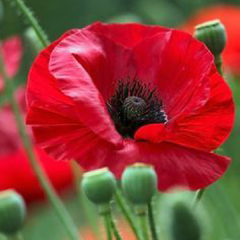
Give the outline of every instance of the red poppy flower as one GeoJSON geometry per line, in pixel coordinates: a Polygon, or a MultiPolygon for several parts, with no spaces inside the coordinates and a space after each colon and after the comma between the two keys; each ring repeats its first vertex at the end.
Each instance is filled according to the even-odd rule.
{"type": "Polygon", "coordinates": [[[194,26],[203,22],[216,19],[220,19],[225,26],[227,33],[228,39],[226,48],[223,54],[223,60],[225,65],[232,71],[236,74],[240,74],[240,44],[239,40],[240,36],[240,28],[239,24],[237,24],[240,20],[240,7],[234,6],[223,4],[225,5],[217,5],[202,9],[193,15],[181,28],[191,33],[195,32],[194,31],[194,26]]]}
{"type": "MultiPolygon", "coordinates": [[[[0,54],[3,54],[3,59],[6,72],[10,79],[11,78],[18,72],[16,71],[18,71],[22,56],[22,45],[21,40],[18,36],[14,36],[12,37],[7,39],[2,42],[2,45],[0,49],[0,54]]],[[[2,91],[3,87],[3,80],[1,74],[0,76],[0,92],[2,91]]]]}
{"type": "Polygon", "coordinates": [[[29,74],[27,93],[28,109],[27,123],[32,125],[37,142],[48,152],[59,159],[75,159],[87,170],[98,168],[106,166],[119,177],[126,166],[135,162],[141,162],[152,164],[156,169],[159,179],[159,189],[166,190],[175,186],[184,186],[193,190],[205,187],[218,179],[226,171],[230,158],[219,156],[210,152],[216,148],[225,141],[231,130],[233,124],[234,106],[230,89],[216,70],[212,54],[206,48],[203,44],[182,31],[153,26],[147,26],[139,24],[109,24],[96,23],[85,28],[72,30],[68,32],[41,52],[33,64],[29,74]]]}
{"type": "MultiPolygon", "coordinates": [[[[18,192],[24,197],[25,201],[29,203],[38,200],[43,199],[45,196],[43,191],[35,174],[32,169],[23,149],[19,149],[11,154],[0,156],[0,190],[10,189],[14,189],[18,192]]],[[[72,181],[72,176],[70,164],[66,162],[62,161],[55,161],[50,157],[41,149],[35,148],[35,152],[41,164],[48,176],[56,190],[60,192],[61,190],[65,189],[69,186],[72,181]]]]}

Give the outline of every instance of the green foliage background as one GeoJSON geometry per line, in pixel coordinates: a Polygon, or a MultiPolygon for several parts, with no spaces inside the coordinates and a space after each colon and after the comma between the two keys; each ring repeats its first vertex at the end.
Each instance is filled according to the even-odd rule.
{"type": "MultiPolygon", "coordinates": [[[[196,0],[192,1],[188,0],[51,0],[47,1],[43,0],[25,0],[26,4],[34,11],[40,23],[52,40],[56,39],[65,31],[72,28],[79,28],[96,21],[114,22],[137,21],[150,24],[158,24],[166,26],[176,27],[182,23],[197,10],[207,5],[211,5],[217,3],[231,3],[236,5],[240,5],[240,0],[227,0],[223,1],[215,0],[196,0]]],[[[239,149],[240,137],[240,76],[234,76],[235,79],[231,82],[236,104],[236,118],[234,130],[226,143],[220,150],[222,154],[233,157],[233,162],[225,176],[219,181],[208,189],[203,198],[204,206],[208,215],[209,235],[207,239],[212,240],[240,240],[240,153],[239,149]]],[[[46,202],[31,205],[29,209],[29,216],[24,229],[24,235],[27,240],[59,240],[66,239],[66,235],[54,213],[51,207],[46,202]]],[[[27,27],[23,20],[13,7],[9,6],[9,0],[2,0],[0,3],[0,38],[2,39],[15,34],[23,35],[27,27]]],[[[80,205],[76,197],[75,193],[71,192],[65,195],[64,200],[69,209],[79,226],[87,223],[80,205]]],[[[28,69],[34,56],[34,51],[26,51],[21,70],[16,79],[16,84],[25,84],[28,69]]],[[[161,219],[161,206],[157,213],[161,219]]],[[[165,239],[163,234],[161,239],[165,239]]],[[[27,42],[24,44],[28,47],[27,42]]],[[[159,202],[161,202],[161,193],[160,198],[159,202]]]]}

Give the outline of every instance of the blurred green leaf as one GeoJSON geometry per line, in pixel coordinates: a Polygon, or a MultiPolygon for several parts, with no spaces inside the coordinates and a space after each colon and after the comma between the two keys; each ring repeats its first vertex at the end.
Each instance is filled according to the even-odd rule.
{"type": "Polygon", "coordinates": [[[107,22],[112,23],[132,23],[136,22],[141,23],[142,21],[139,16],[136,15],[131,13],[127,13],[119,15],[118,15],[109,19],[107,22]]]}
{"type": "Polygon", "coordinates": [[[184,20],[184,17],[180,9],[170,1],[164,0],[160,1],[154,0],[145,1],[147,0],[140,0],[138,5],[136,6],[137,10],[138,11],[140,16],[142,15],[147,21],[148,22],[152,24],[157,24],[165,26],[169,26],[171,27],[176,26],[184,20]]]}

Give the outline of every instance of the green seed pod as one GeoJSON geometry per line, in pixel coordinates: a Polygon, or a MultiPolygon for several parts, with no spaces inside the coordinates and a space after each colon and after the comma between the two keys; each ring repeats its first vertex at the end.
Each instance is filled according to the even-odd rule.
{"type": "Polygon", "coordinates": [[[13,190],[5,190],[7,191],[2,191],[0,194],[0,232],[6,235],[10,235],[15,234],[19,231],[20,231],[24,223],[25,218],[26,214],[26,208],[25,203],[22,197],[18,193],[13,190]]]}
{"type": "Polygon", "coordinates": [[[147,205],[151,200],[153,196],[157,190],[157,176],[155,171],[152,166],[144,164],[138,163],[135,164],[126,168],[122,176],[122,185],[123,191],[129,201],[136,206],[136,211],[137,209],[141,212],[141,208],[147,205]]]}
{"type": "Polygon", "coordinates": [[[83,191],[89,200],[100,207],[99,211],[101,211],[98,213],[102,214],[109,211],[109,203],[111,200],[115,191],[116,187],[116,182],[113,174],[106,168],[101,168],[103,169],[100,169],[85,173],[83,176],[83,179],[81,184],[82,188],[83,191]]]}
{"type": "Polygon", "coordinates": [[[215,56],[217,56],[221,54],[224,49],[226,45],[227,37],[225,28],[223,24],[218,20],[214,20],[212,21],[208,21],[204,23],[200,24],[195,27],[195,38],[203,42],[209,49],[213,54],[215,56]]]}
{"type": "Polygon", "coordinates": [[[128,96],[124,101],[124,102],[123,106],[125,115],[128,120],[133,120],[139,117],[146,111],[147,105],[144,99],[143,99],[139,97],[133,96],[128,96]]]}
{"type": "Polygon", "coordinates": [[[183,202],[176,202],[172,207],[171,216],[170,214],[171,223],[170,221],[171,227],[171,232],[172,240],[201,240],[202,238],[202,230],[199,221],[191,209],[183,202]]]}

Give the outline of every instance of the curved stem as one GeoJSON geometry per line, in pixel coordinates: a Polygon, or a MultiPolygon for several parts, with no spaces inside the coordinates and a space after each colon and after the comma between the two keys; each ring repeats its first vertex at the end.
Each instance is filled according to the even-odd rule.
{"type": "Polygon", "coordinates": [[[106,215],[103,215],[105,227],[107,236],[107,240],[112,240],[112,236],[111,225],[111,221],[109,217],[110,215],[108,214],[104,214],[106,215]]]}
{"type": "Polygon", "coordinates": [[[136,225],[134,222],[134,219],[132,215],[128,206],[123,198],[121,191],[119,188],[117,188],[114,195],[115,200],[118,206],[122,212],[124,216],[129,223],[131,228],[135,235],[137,239],[138,240],[142,239],[141,238],[141,234],[140,234],[136,225]]]}
{"type": "MultiPolygon", "coordinates": [[[[70,239],[73,240],[79,240],[78,232],[76,227],[74,225],[71,218],[57,194],[41,166],[40,162],[37,159],[34,153],[32,143],[27,133],[21,114],[20,108],[14,96],[14,88],[12,82],[8,77],[5,71],[3,64],[2,54],[0,52],[0,72],[2,75],[4,82],[5,89],[7,92],[7,96],[9,97],[9,101],[15,116],[17,128],[23,144],[28,159],[45,193],[52,204],[58,216],[66,230],[70,239]]],[[[1,45],[0,48],[1,50],[1,45]]]]}
{"type": "Polygon", "coordinates": [[[18,8],[25,17],[29,23],[35,31],[38,37],[41,42],[43,47],[47,47],[49,45],[49,41],[46,34],[45,34],[43,30],[34,16],[32,12],[25,4],[23,0],[8,0],[11,1],[18,8]]]}
{"type": "Polygon", "coordinates": [[[110,212],[109,216],[111,225],[111,228],[116,239],[117,240],[122,240],[122,238],[117,228],[112,215],[110,212]]]}
{"type": "Polygon", "coordinates": [[[156,227],[155,221],[154,217],[153,206],[152,207],[153,203],[151,201],[148,205],[148,214],[149,222],[151,233],[151,235],[153,240],[158,240],[158,237],[156,227]]]}

